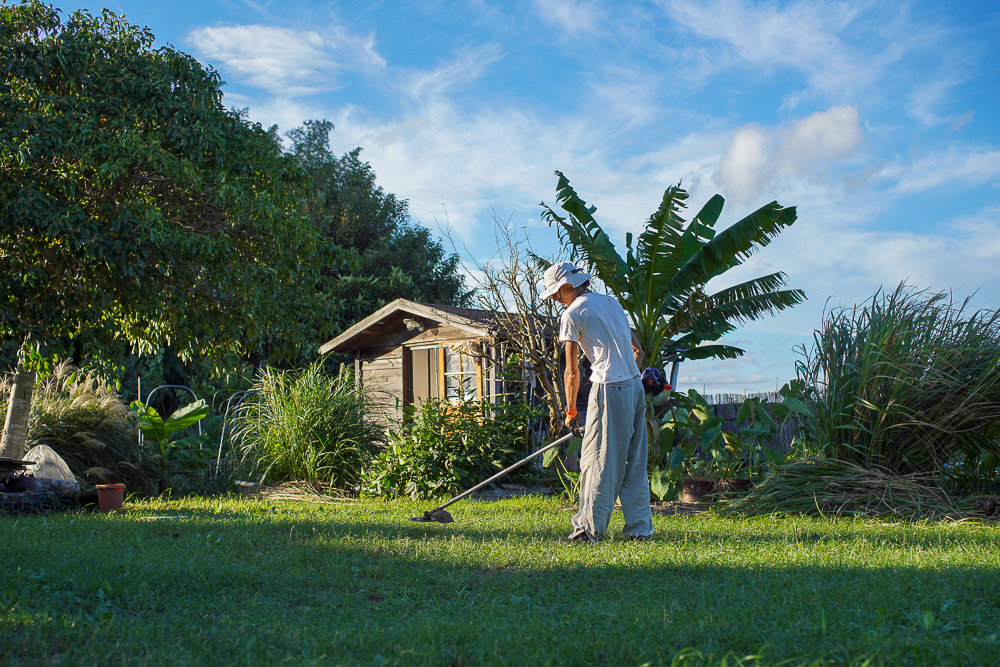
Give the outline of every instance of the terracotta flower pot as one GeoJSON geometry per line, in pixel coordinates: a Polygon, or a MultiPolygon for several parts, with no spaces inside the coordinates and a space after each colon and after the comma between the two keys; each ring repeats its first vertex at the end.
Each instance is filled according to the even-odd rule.
{"type": "Polygon", "coordinates": [[[111,511],[122,508],[123,503],[125,484],[106,484],[104,485],[96,485],[99,506],[102,511],[111,511]]]}
{"type": "Polygon", "coordinates": [[[703,480],[686,478],[682,480],[682,488],[679,497],[680,501],[686,503],[696,503],[700,502],[703,496],[712,492],[714,488],[714,482],[707,480],[703,480]]]}

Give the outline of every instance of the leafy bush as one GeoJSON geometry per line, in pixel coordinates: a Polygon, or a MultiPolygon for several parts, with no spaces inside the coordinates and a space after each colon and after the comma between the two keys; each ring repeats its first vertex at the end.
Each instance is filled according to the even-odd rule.
{"type": "Polygon", "coordinates": [[[835,310],[827,316],[822,329],[814,333],[814,346],[797,365],[804,403],[812,414],[804,421],[800,454],[850,461],[866,468],[881,467],[896,475],[932,472],[957,474],[974,483],[984,474],[995,475],[1000,459],[1000,311],[980,310],[967,315],[968,299],[958,304],[948,294],[917,291],[903,284],[890,294],[879,293],[862,306],[835,310]]]}
{"type": "MultiPolygon", "coordinates": [[[[115,390],[94,375],[82,373],[66,361],[55,366],[51,374],[39,381],[34,391],[28,427],[27,446],[48,445],[60,455],[84,486],[102,483],[124,483],[129,493],[148,495],[157,493],[156,474],[149,462],[141,457],[135,421],[115,390]]],[[[0,404],[5,405],[9,394],[9,382],[0,383],[0,404]]]]}
{"type": "Polygon", "coordinates": [[[382,428],[377,419],[377,410],[368,393],[351,370],[345,367],[334,377],[323,370],[323,360],[318,360],[300,373],[267,368],[258,375],[249,394],[238,409],[233,431],[235,440],[242,447],[243,459],[265,478],[324,482],[339,490],[354,491],[366,464],[381,447],[384,437],[382,428]]]}
{"type": "Polygon", "coordinates": [[[737,478],[756,478],[764,474],[770,464],[785,462],[783,455],[767,447],[789,418],[803,413],[804,409],[794,397],[789,385],[785,385],[780,392],[784,400],[780,403],[771,403],[756,396],[746,397],[740,406],[735,419],[736,432],[723,431],[724,419],[714,414],[711,404],[698,392],[692,388],[685,394],[676,394],[675,403],[656,424],[655,437],[651,445],[648,466],[652,492],[662,500],[676,497],[684,477],[714,481],[737,478]]]}
{"type": "Polygon", "coordinates": [[[369,491],[382,496],[406,495],[414,499],[453,496],[524,456],[528,421],[539,415],[539,411],[517,400],[500,401],[495,404],[467,400],[453,403],[446,400],[430,400],[408,409],[403,429],[390,433],[388,448],[375,460],[367,486],[369,491]]]}

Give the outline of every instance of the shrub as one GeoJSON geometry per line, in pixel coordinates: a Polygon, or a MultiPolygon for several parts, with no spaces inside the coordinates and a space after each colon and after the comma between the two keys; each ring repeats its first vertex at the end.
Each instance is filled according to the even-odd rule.
{"type": "Polygon", "coordinates": [[[828,315],[822,329],[815,333],[813,348],[798,365],[798,374],[811,415],[803,424],[802,454],[839,459],[870,468],[879,466],[893,474],[946,473],[950,470],[974,478],[983,471],[995,471],[1000,459],[1000,312],[981,310],[968,314],[968,299],[958,304],[949,295],[915,290],[902,284],[892,294],[878,293],[861,307],[837,309],[828,315]]]}
{"type": "MultiPolygon", "coordinates": [[[[82,373],[66,361],[55,366],[52,373],[38,382],[33,395],[26,446],[48,445],[60,455],[84,486],[102,483],[124,483],[129,493],[148,495],[156,493],[156,474],[141,457],[135,421],[115,390],[94,375],[82,373]]],[[[5,381],[0,388],[0,400],[5,406],[10,385],[5,381]]]]}
{"type": "Polygon", "coordinates": [[[363,384],[357,381],[353,371],[345,367],[335,376],[327,374],[320,359],[301,372],[282,371],[269,368],[262,371],[255,380],[251,391],[238,409],[233,432],[247,463],[264,478],[297,480],[329,483],[334,489],[355,491],[365,465],[380,448],[384,440],[382,428],[377,419],[377,410],[363,384]]]}
{"type": "MultiPolygon", "coordinates": [[[[797,402],[768,403],[766,397],[748,396],[742,402],[735,416],[735,431],[724,431],[724,419],[717,415],[705,397],[692,388],[686,394],[676,393],[674,403],[656,425],[655,437],[651,443],[648,467],[652,492],[662,500],[675,498],[680,490],[683,477],[714,481],[737,478],[756,478],[762,475],[771,464],[783,462],[785,457],[767,446],[783,428],[787,420],[803,411],[797,402]]],[[[793,392],[786,384],[779,393],[785,398],[793,392]]]]}
{"type": "Polygon", "coordinates": [[[539,411],[517,400],[503,400],[496,403],[469,401],[428,400],[415,407],[409,406],[402,429],[390,433],[388,448],[376,460],[370,473],[367,488],[372,493],[385,496],[406,495],[414,499],[451,496],[457,494],[522,457],[527,440],[527,425],[531,419],[540,415],[539,411]]]}

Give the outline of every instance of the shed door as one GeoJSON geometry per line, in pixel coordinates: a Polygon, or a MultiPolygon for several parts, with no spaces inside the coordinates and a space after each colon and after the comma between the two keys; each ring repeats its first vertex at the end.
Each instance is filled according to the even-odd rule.
{"type": "Polygon", "coordinates": [[[411,376],[408,380],[412,383],[410,395],[414,403],[430,399],[436,399],[440,397],[439,384],[439,348],[436,346],[432,348],[414,349],[409,349],[410,359],[411,376]]]}

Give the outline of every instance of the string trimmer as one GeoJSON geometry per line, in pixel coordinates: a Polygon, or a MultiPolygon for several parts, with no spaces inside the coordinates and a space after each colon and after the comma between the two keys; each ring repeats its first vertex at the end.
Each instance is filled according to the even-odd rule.
{"type": "Polygon", "coordinates": [[[573,437],[582,437],[582,432],[575,428],[572,432],[558,439],[501,471],[443,504],[431,510],[426,511],[420,516],[410,518],[411,521],[422,522],[429,522],[450,523],[454,521],[453,517],[445,508],[468,496],[473,493],[549,450],[554,448],[573,437]]]}

